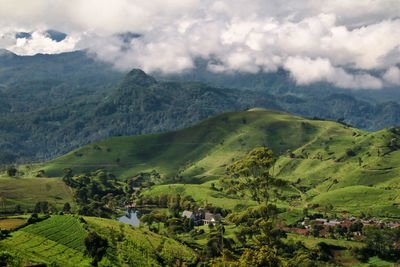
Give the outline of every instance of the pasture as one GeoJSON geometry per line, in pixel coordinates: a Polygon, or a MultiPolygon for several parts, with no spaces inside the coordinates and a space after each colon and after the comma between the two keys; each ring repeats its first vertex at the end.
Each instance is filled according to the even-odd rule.
{"type": "Polygon", "coordinates": [[[73,195],[71,189],[62,182],[61,178],[40,178],[18,177],[0,177],[0,194],[5,197],[5,204],[0,207],[0,212],[11,212],[15,210],[16,205],[20,205],[23,212],[27,210],[32,210],[38,201],[47,201],[51,204],[55,204],[58,210],[62,209],[64,203],[69,202],[74,208],[73,201],[73,195]]]}

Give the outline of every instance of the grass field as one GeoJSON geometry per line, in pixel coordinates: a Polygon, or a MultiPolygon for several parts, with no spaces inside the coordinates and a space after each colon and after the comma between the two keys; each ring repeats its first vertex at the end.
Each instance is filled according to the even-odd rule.
{"type": "Polygon", "coordinates": [[[227,209],[234,209],[238,205],[244,206],[248,206],[255,205],[256,202],[249,200],[244,201],[240,198],[217,191],[211,189],[211,182],[206,182],[202,184],[174,184],[162,185],[156,186],[151,189],[147,190],[143,192],[144,194],[157,195],[161,193],[168,194],[175,194],[188,195],[192,197],[200,205],[205,206],[207,203],[227,209]]]}
{"type": "MultiPolygon", "coordinates": [[[[0,193],[6,197],[6,211],[13,211],[16,205],[21,205],[22,211],[26,211],[28,209],[32,210],[38,201],[47,201],[56,205],[59,210],[63,207],[64,203],[68,202],[73,206],[73,195],[71,189],[64,184],[60,178],[40,178],[18,177],[0,177],[0,193]]],[[[4,213],[4,205],[0,209],[4,213]]]]}
{"type": "Polygon", "coordinates": [[[159,134],[113,138],[88,145],[45,164],[36,166],[35,170],[39,168],[44,169],[47,176],[62,176],[62,168],[69,167],[78,173],[82,171],[95,170],[101,168],[113,172],[122,179],[133,175],[140,171],[148,171],[154,169],[168,177],[175,176],[179,169],[183,171],[182,175],[186,177],[194,177],[220,175],[223,170],[223,165],[238,157],[242,156],[254,147],[264,145],[272,148],[278,155],[304,144],[311,140],[313,132],[317,130],[312,127],[302,130],[301,118],[278,112],[266,111],[244,111],[226,113],[205,120],[191,127],[178,131],[159,134]],[[290,136],[290,132],[301,132],[301,134],[290,136]]]}

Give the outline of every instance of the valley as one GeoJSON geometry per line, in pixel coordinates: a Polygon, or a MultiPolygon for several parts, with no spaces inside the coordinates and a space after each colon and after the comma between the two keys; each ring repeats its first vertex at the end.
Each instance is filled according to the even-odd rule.
{"type": "Polygon", "coordinates": [[[92,1],[10,0],[0,3],[0,266],[11,267],[156,267],[399,267],[400,261],[400,0],[342,1],[277,1],[221,1],[92,1]]]}
{"type": "MultiPolygon", "coordinates": [[[[209,118],[182,130],[144,135],[116,137],[92,143],[53,160],[41,163],[17,166],[13,177],[5,169],[2,175],[3,212],[22,213],[38,212],[51,213],[65,209],[66,202],[71,203],[68,212],[79,213],[85,221],[96,223],[98,228],[115,224],[116,229],[122,225],[108,219],[97,219],[88,216],[113,217],[122,215],[122,204],[131,203],[147,207],[147,211],[137,217],[145,224],[133,229],[146,229],[184,243],[190,249],[202,249],[195,262],[201,261],[202,257],[214,258],[224,251],[217,247],[210,253],[210,238],[223,228],[209,228],[205,225],[192,228],[180,228],[188,223],[181,216],[182,211],[202,208],[223,214],[225,237],[239,250],[239,234],[245,224],[235,221],[242,216],[250,221],[254,220],[250,212],[257,214],[263,206],[252,197],[251,191],[231,194],[236,182],[243,181],[240,177],[236,178],[227,172],[229,166],[245,159],[254,148],[265,147],[272,150],[274,160],[268,171],[270,177],[286,182],[276,189],[268,188],[269,202],[276,207],[275,222],[287,232],[285,250],[293,245],[294,240],[304,242],[308,251],[324,251],[324,245],[336,252],[335,256],[326,256],[332,264],[350,258],[351,262],[369,261],[386,262],[379,258],[373,258],[369,251],[370,233],[357,230],[347,236],[339,231],[329,235],[322,228],[316,230],[314,220],[322,217],[335,221],[337,217],[341,224],[355,217],[348,227],[362,219],[365,229],[372,229],[368,220],[378,218],[386,223],[388,230],[400,220],[400,177],[398,173],[400,146],[399,142],[400,132],[396,127],[371,133],[333,121],[303,118],[286,113],[258,108],[245,110],[225,113],[209,118]],[[311,219],[311,228],[304,228],[304,219],[308,215],[311,219]],[[44,211],[37,201],[49,203],[44,211]],[[354,236],[361,236],[367,241],[357,241],[354,236]],[[369,256],[365,259],[358,256],[366,252],[369,256]],[[17,191],[32,193],[23,195],[17,191]]],[[[40,258],[34,257],[27,242],[26,254],[13,254],[16,259],[29,259],[39,262],[47,262],[48,256],[39,251],[34,252],[40,258]]],[[[28,237],[23,227],[0,243],[4,247],[28,237]]],[[[113,232],[103,232],[110,236],[111,248],[119,250],[122,243],[113,240],[113,232]]],[[[71,255],[63,253],[63,257],[88,259],[78,251],[71,255]]],[[[118,261],[109,252],[104,260],[118,261]]],[[[64,245],[48,242],[50,247],[59,246],[62,250],[64,245]]],[[[261,237],[267,233],[257,230],[254,234],[261,237]]],[[[281,247],[277,239],[270,245],[281,247]]],[[[285,254],[280,254],[283,261],[287,260],[285,254]]],[[[253,242],[251,237],[247,237],[245,242],[253,242]]],[[[67,259],[55,257],[61,263],[67,259]]],[[[53,214],[46,222],[55,218],[53,214]]]]}

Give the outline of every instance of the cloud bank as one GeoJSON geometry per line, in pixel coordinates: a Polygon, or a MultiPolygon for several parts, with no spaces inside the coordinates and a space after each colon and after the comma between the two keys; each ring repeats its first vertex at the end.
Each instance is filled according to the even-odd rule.
{"type": "Polygon", "coordinates": [[[282,68],[289,71],[299,85],[322,81],[330,82],[339,87],[355,89],[377,89],[387,86],[399,86],[400,40],[400,0],[336,0],[290,0],[286,1],[240,0],[235,1],[223,0],[154,0],[150,1],[128,0],[67,0],[16,0],[11,1],[0,1],[0,47],[21,55],[32,55],[38,53],[57,53],[85,48],[98,59],[113,63],[117,69],[126,70],[136,67],[141,68],[147,72],[179,73],[194,68],[194,59],[201,57],[209,60],[209,70],[216,72],[270,72],[282,68]],[[45,35],[47,29],[55,29],[67,33],[67,38],[58,42],[45,35]],[[31,38],[17,38],[17,32],[30,32],[31,38]],[[126,33],[135,33],[131,39],[126,33]]]}

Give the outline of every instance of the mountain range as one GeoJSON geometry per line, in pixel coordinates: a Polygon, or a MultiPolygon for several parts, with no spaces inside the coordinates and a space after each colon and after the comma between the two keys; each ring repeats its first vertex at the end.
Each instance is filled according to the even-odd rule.
{"type": "Polygon", "coordinates": [[[400,105],[395,101],[388,101],[387,90],[381,92],[383,102],[369,101],[376,92],[356,91],[335,90],[332,86],[321,84],[297,87],[289,74],[281,70],[271,74],[228,74],[217,76],[207,71],[198,63],[196,75],[188,73],[169,77],[155,73],[156,79],[137,69],[132,70],[127,74],[114,70],[111,65],[97,61],[85,52],[81,51],[52,55],[18,56],[10,52],[2,50],[0,59],[0,162],[7,164],[17,162],[31,162],[51,159],[66,153],[85,144],[115,136],[150,133],[179,129],[191,125],[210,116],[227,111],[259,107],[283,111],[298,115],[336,120],[367,130],[372,131],[400,124],[400,105]],[[190,79],[199,81],[190,83],[190,79]]]}

